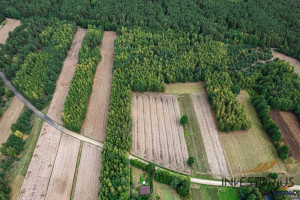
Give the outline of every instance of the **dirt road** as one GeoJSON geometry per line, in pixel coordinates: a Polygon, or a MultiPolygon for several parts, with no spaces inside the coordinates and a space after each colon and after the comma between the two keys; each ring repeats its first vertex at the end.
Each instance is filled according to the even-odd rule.
{"type": "Polygon", "coordinates": [[[5,44],[6,41],[9,35],[9,32],[13,31],[16,27],[20,25],[20,20],[13,19],[9,18],[6,18],[6,23],[0,30],[0,42],[1,44],[5,44]]]}
{"type": "Polygon", "coordinates": [[[102,58],[101,62],[98,64],[94,79],[92,94],[91,94],[85,119],[82,126],[81,133],[86,136],[92,138],[101,142],[104,142],[105,138],[106,127],[107,121],[107,116],[109,108],[110,96],[112,81],[113,55],[114,57],[114,41],[116,37],[116,33],[111,31],[105,31],[100,49],[100,51],[102,58]]]}

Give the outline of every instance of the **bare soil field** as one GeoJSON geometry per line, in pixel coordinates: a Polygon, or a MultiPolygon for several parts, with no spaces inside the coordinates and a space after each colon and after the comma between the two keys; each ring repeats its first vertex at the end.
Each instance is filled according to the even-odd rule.
{"type": "Polygon", "coordinates": [[[60,143],[55,162],[50,181],[48,187],[46,198],[48,200],[66,199],[70,199],[73,181],[77,158],[79,150],[80,144],[79,140],[65,134],[63,134],[60,143]]]}
{"type": "Polygon", "coordinates": [[[78,53],[81,46],[82,41],[85,36],[86,32],[86,29],[78,28],[76,34],[75,34],[73,42],[69,51],[68,55],[63,64],[63,67],[60,75],[57,81],[57,83],[54,95],[50,105],[51,109],[49,109],[48,113],[47,113],[50,118],[59,123],[62,124],[61,117],[61,116],[63,112],[64,104],[66,97],[68,93],[69,86],[76,69],[78,60],[78,53]]]}
{"type": "Polygon", "coordinates": [[[51,176],[52,171],[55,161],[59,144],[61,137],[61,132],[48,124],[44,123],[32,158],[25,178],[18,199],[22,199],[26,200],[31,199],[44,199],[46,195],[49,181],[51,176]]]}
{"type": "Polygon", "coordinates": [[[16,27],[20,25],[20,20],[13,19],[9,18],[6,18],[6,23],[0,30],[0,42],[1,44],[5,44],[6,41],[9,35],[9,32],[13,31],[16,27]]]}
{"type": "Polygon", "coordinates": [[[98,64],[96,72],[94,77],[93,88],[92,93],[89,100],[88,107],[85,119],[82,126],[81,133],[86,136],[92,138],[101,142],[105,142],[105,137],[107,121],[107,116],[109,108],[111,87],[112,85],[112,70],[113,66],[114,46],[114,41],[116,37],[116,33],[111,31],[105,31],[103,37],[101,46],[100,51],[102,58],[101,62],[98,64]]]}
{"type": "Polygon", "coordinates": [[[270,113],[272,119],[276,122],[280,129],[283,136],[284,143],[290,146],[290,156],[294,157],[296,160],[300,160],[300,123],[298,119],[294,114],[290,112],[280,111],[274,110],[272,109],[270,113]]]}
{"type": "MultiPolygon", "coordinates": [[[[225,133],[219,133],[219,136],[228,165],[229,170],[231,175],[236,178],[244,176],[264,176],[270,171],[263,173],[257,173],[253,174],[245,173],[243,172],[249,171],[253,169],[260,163],[272,162],[278,159],[278,156],[275,148],[268,136],[264,131],[261,123],[258,117],[255,109],[252,104],[249,94],[245,91],[241,91],[239,96],[240,101],[244,106],[244,110],[247,116],[252,123],[252,127],[247,131],[240,131],[225,133]]],[[[286,168],[281,160],[270,170],[273,172],[286,173],[286,168]]]]}
{"type": "Polygon", "coordinates": [[[98,197],[98,193],[100,185],[99,179],[100,175],[101,165],[101,153],[102,149],[93,145],[86,143],[84,143],[82,149],[80,162],[78,171],[73,200],[83,200],[81,199],[90,200],[96,200],[98,197]]]}
{"type": "Polygon", "coordinates": [[[227,165],[221,144],[219,138],[217,128],[215,122],[213,113],[208,102],[207,97],[205,91],[200,93],[191,95],[198,122],[200,128],[205,149],[212,175],[216,177],[228,177],[229,173],[227,165]]]}
{"type": "Polygon", "coordinates": [[[184,131],[182,126],[180,123],[180,112],[177,97],[172,95],[153,93],[146,93],[142,94],[138,93],[133,93],[132,100],[132,111],[133,123],[132,130],[133,138],[132,136],[133,145],[131,151],[131,153],[144,159],[155,163],[170,169],[186,173],[190,173],[190,169],[187,165],[188,155],[187,147],[184,135],[184,131]]]}
{"type": "Polygon", "coordinates": [[[0,148],[2,145],[2,143],[6,142],[11,132],[11,125],[16,122],[24,107],[24,105],[22,101],[18,99],[19,98],[15,96],[10,104],[8,109],[3,115],[3,116],[0,121],[0,131],[1,129],[0,138],[0,148]]]}
{"type": "Polygon", "coordinates": [[[281,53],[277,52],[272,49],[273,58],[272,59],[278,58],[282,60],[284,60],[290,63],[290,65],[294,66],[294,70],[296,74],[297,73],[299,76],[300,74],[300,61],[291,57],[285,55],[281,53]]]}
{"type": "Polygon", "coordinates": [[[186,94],[202,92],[204,91],[204,83],[202,82],[189,82],[187,83],[178,83],[166,84],[166,88],[165,93],[172,94],[186,94]]]}

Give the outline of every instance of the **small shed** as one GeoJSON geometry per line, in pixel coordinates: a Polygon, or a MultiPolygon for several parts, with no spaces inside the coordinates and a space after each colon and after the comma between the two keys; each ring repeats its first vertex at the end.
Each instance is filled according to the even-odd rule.
{"type": "Polygon", "coordinates": [[[140,191],[139,195],[150,195],[150,186],[140,186],[140,191]]]}

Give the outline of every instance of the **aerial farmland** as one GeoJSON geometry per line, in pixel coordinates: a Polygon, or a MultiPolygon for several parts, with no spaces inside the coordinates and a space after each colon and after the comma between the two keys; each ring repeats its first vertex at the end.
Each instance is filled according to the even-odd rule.
{"type": "Polygon", "coordinates": [[[295,0],[250,0],[238,1],[234,0],[148,1],[111,1],[45,0],[21,1],[1,0],[0,6],[0,200],[63,200],[194,199],[285,199],[300,198],[300,45],[299,34],[300,4],[295,0]]]}

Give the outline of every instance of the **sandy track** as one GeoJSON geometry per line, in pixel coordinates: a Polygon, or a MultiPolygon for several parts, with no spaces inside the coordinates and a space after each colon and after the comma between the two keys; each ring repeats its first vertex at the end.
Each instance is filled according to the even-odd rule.
{"type": "Polygon", "coordinates": [[[49,179],[50,181],[51,174],[55,160],[57,151],[61,137],[61,132],[48,124],[44,123],[32,158],[20,193],[18,199],[22,200],[35,199],[44,199],[46,195],[49,179]]]}
{"type": "Polygon", "coordinates": [[[66,199],[70,199],[75,169],[76,167],[76,163],[80,145],[80,140],[74,138],[70,136],[63,134],[61,139],[54,166],[48,188],[46,199],[49,200],[66,199]]]}
{"type": "Polygon", "coordinates": [[[208,158],[208,162],[212,171],[212,174],[216,177],[224,176],[228,177],[229,173],[227,165],[221,144],[219,138],[217,128],[215,124],[214,117],[211,110],[205,92],[200,93],[191,95],[198,122],[201,132],[206,152],[208,158]]]}
{"type": "Polygon", "coordinates": [[[78,58],[78,53],[81,46],[82,41],[85,36],[86,32],[86,29],[78,28],[73,41],[67,57],[64,62],[63,65],[62,71],[59,77],[50,107],[51,107],[48,112],[48,116],[55,121],[61,124],[62,124],[61,117],[61,116],[63,112],[65,100],[68,93],[70,83],[75,72],[77,66],[78,58]]]}
{"type": "Polygon", "coordinates": [[[15,96],[10,104],[8,109],[3,115],[0,122],[0,131],[1,129],[0,136],[0,148],[2,145],[2,143],[6,142],[11,132],[11,125],[16,122],[23,109],[24,105],[23,102],[18,99],[19,98],[15,96]]]}
{"type": "Polygon", "coordinates": [[[295,158],[295,159],[300,160],[300,123],[296,116],[293,113],[289,112],[281,111],[271,110],[270,114],[273,120],[276,122],[280,129],[283,136],[284,143],[290,146],[290,153],[289,155],[295,158]]]}
{"type": "Polygon", "coordinates": [[[102,149],[93,145],[86,143],[84,143],[82,149],[81,158],[79,166],[77,178],[74,195],[73,200],[96,200],[98,197],[98,193],[100,185],[99,181],[101,166],[101,153],[102,149]]]}
{"type": "Polygon", "coordinates": [[[164,94],[146,93],[148,94],[133,93],[132,102],[132,107],[133,127],[132,131],[133,137],[133,145],[131,151],[131,153],[144,159],[155,163],[167,168],[185,173],[190,173],[190,170],[186,163],[188,159],[188,153],[183,129],[179,122],[180,118],[179,105],[176,96],[164,94]]]}
{"type": "Polygon", "coordinates": [[[285,55],[281,53],[277,52],[272,49],[273,58],[272,59],[278,58],[282,60],[284,60],[290,63],[290,65],[294,66],[294,70],[299,76],[300,74],[300,61],[296,59],[285,55]]]}
{"type": "Polygon", "coordinates": [[[9,32],[13,31],[16,27],[20,25],[20,20],[13,19],[9,18],[6,18],[6,23],[0,30],[0,42],[1,44],[5,44],[6,41],[9,35],[9,32]]]}
{"type": "Polygon", "coordinates": [[[107,116],[109,108],[110,96],[112,81],[113,56],[114,54],[113,47],[114,49],[114,41],[116,37],[116,33],[111,31],[105,31],[103,37],[101,46],[100,51],[102,58],[101,62],[98,64],[94,79],[93,86],[93,90],[90,98],[86,115],[85,119],[82,126],[81,132],[86,136],[102,142],[105,142],[105,137],[107,121],[107,116]]]}

